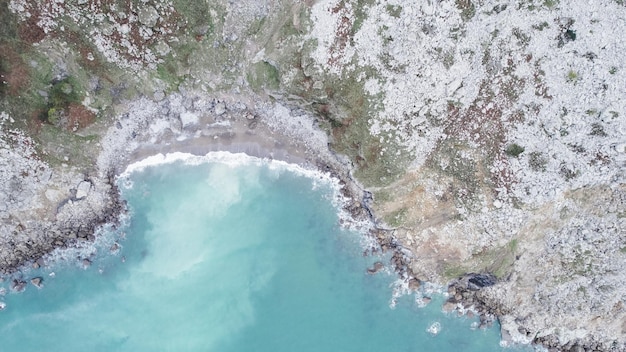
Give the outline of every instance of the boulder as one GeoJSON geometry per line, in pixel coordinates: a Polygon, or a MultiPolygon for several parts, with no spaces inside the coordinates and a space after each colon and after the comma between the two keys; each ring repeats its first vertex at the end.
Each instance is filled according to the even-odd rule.
{"type": "Polygon", "coordinates": [[[187,128],[194,126],[198,124],[199,119],[198,115],[195,114],[191,112],[184,112],[180,114],[180,120],[182,125],[182,129],[187,128]]]}
{"type": "Polygon", "coordinates": [[[90,191],[92,186],[90,182],[86,181],[81,181],[76,189],[76,194],[75,198],[78,200],[83,199],[87,197],[90,191]]]}
{"type": "Polygon", "coordinates": [[[43,286],[43,278],[41,277],[35,277],[30,280],[31,284],[33,284],[35,287],[40,288],[43,286]]]}
{"type": "Polygon", "coordinates": [[[372,268],[368,268],[367,270],[368,274],[374,274],[383,269],[384,265],[380,262],[375,262],[372,268]]]}
{"type": "Polygon", "coordinates": [[[139,9],[138,14],[138,19],[140,23],[148,27],[154,27],[156,24],[160,16],[155,8],[151,6],[144,6],[139,9]]]}
{"type": "Polygon", "coordinates": [[[220,102],[216,104],[214,110],[215,115],[219,116],[225,113],[226,111],[226,105],[222,102],[220,102]]]}
{"type": "Polygon", "coordinates": [[[409,290],[413,291],[417,291],[420,288],[421,284],[420,280],[416,278],[411,278],[408,283],[409,289],[409,290]]]}
{"type": "Polygon", "coordinates": [[[477,291],[482,288],[495,285],[498,279],[492,274],[468,274],[468,287],[470,290],[477,291]]]}
{"type": "Polygon", "coordinates": [[[14,279],[11,284],[11,290],[15,292],[23,292],[26,288],[27,283],[26,282],[22,280],[14,279]]]}

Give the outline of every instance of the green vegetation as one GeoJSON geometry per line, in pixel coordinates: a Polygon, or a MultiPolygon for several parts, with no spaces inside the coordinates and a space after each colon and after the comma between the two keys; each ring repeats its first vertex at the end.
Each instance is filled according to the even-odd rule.
{"type": "Polygon", "coordinates": [[[512,157],[517,157],[524,152],[525,149],[521,146],[515,143],[513,143],[508,146],[505,151],[507,155],[511,156],[512,157]]]}
{"type": "Polygon", "coordinates": [[[443,272],[442,274],[445,279],[450,280],[458,278],[469,272],[471,270],[459,265],[447,263],[444,264],[443,272]]]}
{"type": "Polygon", "coordinates": [[[393,17],[398,18],[401,16],[402,10],[402,6],[398,5],[387,5],[386,7],[386,11],[393,17]]]}
{"type": "Polygon", "coordinates": [[[406,217],[408,212],[408,208],[402,208],[400,209],[395,211],[387,215],[386,215],[384,219],[387,224],[393,227],[397,227],[400,226],[406,222],[406,217]]]}
{"type": "Polygon", "coordinates": [[[609,73],[612,75],[614,75],[618,71],[617,67],[613,66],[609,69],[609,73]]]}
{"type": "Polygon", "coordinates": [[[545,157],[541,152],[531,152],[528,157],[528,161],[532,171],[538,172],[541,171],[541,172],[545,172],[548,161],[545,157]]]}
{"type": "Polygon", "coordinates": [[[576,71],[570,70],[567,75],[566,77],[568,82],[576,83],[579,79],[578,73],[576,71]]]}
{"type": "Polygon", "coordinates": [[[463,265],[455,263],[445,263],[443,270],[443,276],[447,279],[452,279],[457,278],[469,272],[488,272],[493,274],[499,279],[505,278],[511,271],[515,262],[519,244],[517,239],[513,239],[503,246],[489,250],[485,250],[474,254],[470,260],[463,265]]]}
{"type": "Polygon", "coordinates": [[[592,123],[591,127],[592,127],[590,134],[590,135],[594,136],[605,137],[607,136],[607,134],[604,129],[604,127],[601,123],[595,122],[597,123],[592,123]]]}
{"type": "Polygon", "coordinates": [[[532,28],[536,30],[543,31],[544,29],[549,27],[549,25],[548,23],[544,21],[539,24],[533,25],[532,28]]]}
{"type": "Polygon", "coordinates": [[[353,3],[353,8],[355,20],[353,21],[351,30],[350,31],[350,36],[353,37],[361,28],[366,18],[368,13],[369,7],[375,3],[375,0],[357,0],[355,5],[353,3]]]}
{"type": "Polygon", "coordinates": [[[456,7],[461,11],[461,17],[464,21],[468,21],[474,17],[476,11],[475,6],[472,2],[471,0],[455,0],[456,7]]]}
{"type": "Polygon", "coordinates": [[[347,156],[354,161],[356,167],[355,176],[368,187],[376,187],[389,185],[400,177],[405,171],[405,167],[409,160],[408,153],[400,146],[395,143],[395,131],[384,132],[379,136],[372,136],[370,132],[369,117],[377,114],[381,105],[382,95],[372,96],[364,92],[364,83],[371,78],[378,79],[375,70],[369,67],[360,67],[352,71],[344,73],[341,77],[331,75],[314,78],[325,83],[324,97],[315,104],[321,117],[320,127],[328,131],[331,136],[332,149],[347,156]],[[381,143],[381,137],[386,141],[381,143]]]}
{"type": "Polygon", "coordinates": [[[251,66],[250,71],[247,76],[247,80],[250,85],[254,90],[258,91],[265,88],[265,89],[276,90],[280,87],[280,78],[278,69],[273,65],[266,61],[261,61],[251,66]]]}
{"type": "Polygon", "coordinates": [[[215,31],[215,25],[211,13],[211,9],[206,0],[174,0],[174,9],[182,15],[181,20],[187,24],[186,29],[187,34],[194,36],[204,37],[209,36],[215,31]]]}
{"type": "Polygon", "coordinates": [[[559,0],[544,0],[543,3],[543,5],[549,9],[553,9],[554,8],[559,4],[559,0]]]}

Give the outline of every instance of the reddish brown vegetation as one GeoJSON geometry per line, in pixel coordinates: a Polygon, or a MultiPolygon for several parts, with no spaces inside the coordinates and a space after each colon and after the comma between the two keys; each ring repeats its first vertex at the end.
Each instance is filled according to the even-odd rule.
{"type": "Polygon", "coordinates": [[[14,96],[18,96],[28,84],[29,78],[29,70],[19,55],[15,51],[14,49],[7,45],[0,45],[0,52],[2,52],[4,62],[6,66],[4,71],[0,73],[2,83],[6,87],[8,94],[14,96]]]}
{"type": "Polygon", "coordinates": [[[69,105],[67,111],[68,119],[66,128],[69,130],[77,129],[81,129],[86,127],[93,123],[96,119],[96,115],[91,111],[84,106],[80,104],[73,103],[69,105]]]}

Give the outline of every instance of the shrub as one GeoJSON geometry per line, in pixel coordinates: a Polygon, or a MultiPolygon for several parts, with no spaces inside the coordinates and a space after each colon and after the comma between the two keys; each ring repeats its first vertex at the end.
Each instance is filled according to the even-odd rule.
{"type": "Polygon", "coordinates": [[[513,157],[517,157],[522,153],[523,153],[525,149],[521,146],[515,143],[514,143],[510,145],[509,145],[506,150],[506,154],[513,157]]]}

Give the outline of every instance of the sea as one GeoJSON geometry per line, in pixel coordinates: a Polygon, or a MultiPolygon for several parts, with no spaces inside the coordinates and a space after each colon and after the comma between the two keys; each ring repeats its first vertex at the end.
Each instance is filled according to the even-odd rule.
{"type": "Polygon", "coordinates": [[[17,275],[28,283],[24,292],[12,292],[10,279],[0,285],[0,351],[209,351],[228,352],[437,351],[523,351],[522,347],[503,347],[500,343],[499,325],[480,328],[478,318],[442,312],[446,290],[434,285],[424,284],[419,292],[409,292],[388,265],[376,274],[366,272],[376,262],[389,263],[389,254],[364,255],[364,249],[372,245],[366,233],[367,225],[353,222],[343,211],[339,182],[327,175],[291,164],[224,152],[215,152],[202,156],[178,153],[153,156],[131,165],[118,181],[124,199],[128,202],[129,212],[120,225],[104,227],[95,242],[83,242],[75,248],[54,251],[40,268],[25,269],[17,275]],[[29,282],[34,276],[43,278],[39,288],[29,282]]]}

